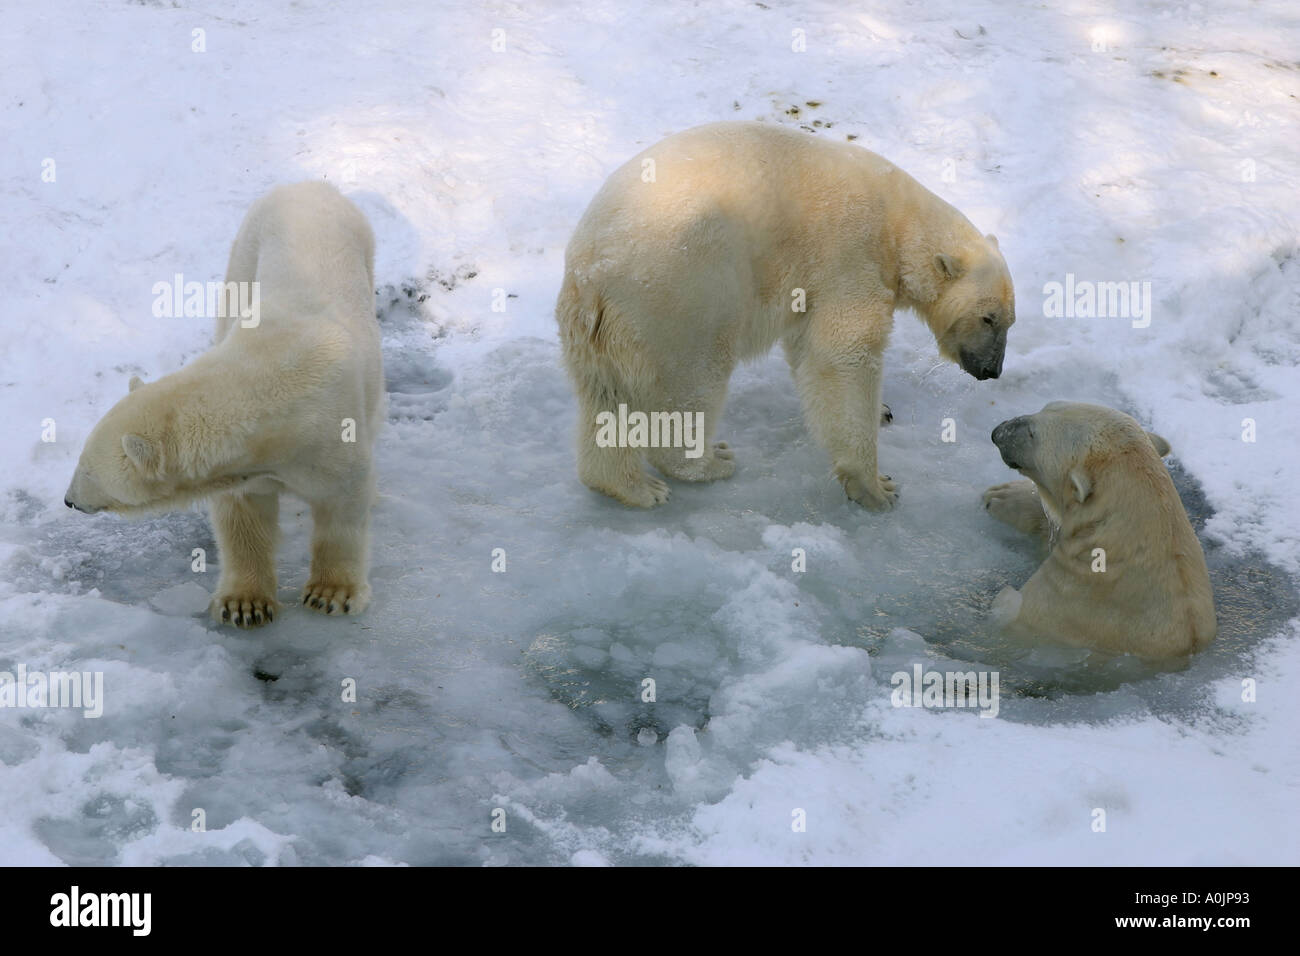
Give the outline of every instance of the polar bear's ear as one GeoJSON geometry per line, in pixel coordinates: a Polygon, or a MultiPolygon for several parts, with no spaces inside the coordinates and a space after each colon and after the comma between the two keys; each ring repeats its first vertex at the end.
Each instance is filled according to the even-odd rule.
{"type": "Polygon", "coordinates": [[[1163,458],[1171,453],[1171,447],[1168,441],[1162,437],[1152,432],[1146,432],[1159,457],[1163,458]]]}
{"type": "Polygon", "coordinates": [[[984,237],[996,248],[1000,248],[996,236],[990,233],[984,237]]]}
{"type": "Polygon", "coordinates": [[[127,433],[122,436],[121,442],[124,452],[138,471],[147,476],[155,476],[160,469],[161,458],[160,449],[156,442],[137,434],[127,433]]]}
{"type": "Polygon", "coordinates": [[[965,271],[963,266],[959,260],[955,257],[947,254],[940,253],[935,256],[934,263],[936,268],[943,277],[950,279],[955,279],[961,276],[965,271]]]}
{"type": "Polygon", "coordinates": [[[138,376],[133,375],[130,379],[128,385],[128,391],[132,392],[145,383],[139,376],[138,376]]]}
{"type": "Polygon", "coordinates": [[[1084,503],[1091,494],[1092,486],[1091,481],[1085,472],[1077,467],[1070,470],[1068,477],[1074,493],[1075,500],[1080,503],[1084,503]]]}

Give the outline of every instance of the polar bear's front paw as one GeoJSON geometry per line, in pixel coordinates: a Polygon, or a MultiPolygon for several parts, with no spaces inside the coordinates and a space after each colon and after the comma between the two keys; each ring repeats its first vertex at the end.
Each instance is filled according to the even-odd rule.
{"type": "Polygon", "coordinates": [[[881,511],[892,510],[898,498],[898,485],[888,476],[877,475],[873,482],[861,475],[840,473],[836,476],[840,481],[848,497],[871,510],[881,511]]]}
{"type": "Polygon", "coordinates": [[[333,577],[317,578],[313,577],[304,587],[302,604],[330,615],[339,614],[358,614],[368,605],[370,598],[370,589],[366,583],[357,584],[345,578],[333,577]]]}
{"type": "Polygon", "coordinates": [[[220,590],[210,605],[210,613],[214,620],[243,628],[259,627],[274,620],[274,610],[277,605],[275,598],[267,594],[249,590],[220,590]]]}
{"type": "Polygon", "coordinates": [[[983,494],[982,501],[985,509],[997,519],[1027,534],[1044,534],[1047,529],[1046,518],[1040,497],[1033,482],[1028,480],[1022,480],[989,487],[983,494]]]}

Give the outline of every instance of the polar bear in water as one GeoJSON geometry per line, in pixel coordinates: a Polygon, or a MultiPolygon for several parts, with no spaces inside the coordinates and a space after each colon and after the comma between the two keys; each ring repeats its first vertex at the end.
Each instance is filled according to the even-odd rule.
{"type": "Polygon", "coordinates": [[[1167,659],[1203,650],[1216,636],[1215,608],[1204,554],[1161,457],[1171,453],[1166,439],[1144,431],[1132,417],[1104,406],[1053,401],[1036,414],[1013,418],[998,425],[991,435],[1005,463],[1030,479],[991,487],[984,494],[984,506],[995,517],[1028,534],[1051,539],[1053,546],[1045,562],[1020,590],[1005,588],[994,601],[994,620],[1014,636],[1045,639],[1111,653],[1129,653],[1145,659],[1167,659]]]}

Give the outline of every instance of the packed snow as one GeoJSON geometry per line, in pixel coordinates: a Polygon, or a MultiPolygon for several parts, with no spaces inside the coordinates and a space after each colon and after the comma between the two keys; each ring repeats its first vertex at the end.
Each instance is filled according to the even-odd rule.
{"type": "Polygon", "coordinates": [[[174,865],[609,864],[1293,864],[1299,862],[1300,507],[1295,500],[1300,348],[1300,188],[1296,168],[1300,7],[1229,0],[1221,4],[716,2],[380,3],[179,3],[27,4],[9,9],[0,28],[4,321],[0,325],[0,672],[103,672],[102,717],[71,708],[0,708],[0,864],[174,865]],[[675,484],[669,504],[632,511],[581,486],[574,468],[575,400],[560,364],[553,312],[568,236],[606,174],[669,132],[730,117],[788,125],[881,152],[998,238],[1016,281],[1017,313],[1002,379],[981,383],[939,360],[929,331],[900,313],[886,361],[882,467],[902,483],[899,508],[875,515],[847,501],[806,429],[780,352],[736,371],[720,436],[737,451],[736,477],[707,487],[675,484]],[[61,500],[87,433],[138,373],[149,380],[176,370],[209,345],[211,321],[153,316],[155,282],[218,279],[243,212],[274,184],[311,178],[332,180],[368,214],[377,235],[377,300],[389,393],[373,531],[373,606],[358,618],[326,618],[294,605],[306,577],[309,514],[286,501],[278,562],[285,612],[260,631],[217,626],[205,614],[220,557],[201,509],[133,521],[68,512],[61,500]],[[1208,556],[1221,626],[1217,642],[1181,670],[1001,645],[982,623],[999,588],[1024,582],[1042,556],[979,507],[983,487],[1013,478],[987,437],[995,423],[1063,398],[1127,410],[1173,444],[1171,469],[1208,556]],[[935,669],[999,671],[999,709],[893,707],[891,675],[935,669]],[[1046,317],[1044,287],[1067,279],[1151,283],[1152,319],[1046,317]]]}

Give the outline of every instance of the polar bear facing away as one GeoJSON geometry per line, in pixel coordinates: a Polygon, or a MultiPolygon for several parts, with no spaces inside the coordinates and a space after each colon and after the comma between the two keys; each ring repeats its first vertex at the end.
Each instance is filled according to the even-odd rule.
{"type": "Polygon", "coordinates": [[[556,308],[564,357],[579,398],[578,472],[584,483],[629,505],[651,507],[668,499],[668,486],[642,469],[643,455],[664,475],[689,482],[730,478],[736,464],[728,444],[712,440],[736,362],[762,356],[781,339],[813,434],[830,453],[834,473],[851,499],[876,510],[893,507],[897,486],[877,470],[882,361],[896,308],[913,308],[931,328],[942,354],[978,379],[996,378],[1001,372],[1008,327],[1015,321],[1013,284],[994,237],[981,235],[963,215],[889,162],[864,149],[762,123],[711,124],[670,136],[614,171],[587,209],[566,250],[566,272],[556,308]],[[645,441],[610,442],[600,423],[638,413],[703,421],[702,448],[665,439],[662,430],[645,441]]]}
{"type": "Polygon", "coordinates": [[[1128,653],[1149,660],[1174,658],[1204,649],[1217,634],[1211,586],[1203,553],[1162,459],[1171,450],[1164,438],[1145,432],[1133,418],[1104,406],[1053,401],[1037,414],[1014,418],[998,425],[991,435],[1006,464],[1030,479],[991,487],[984,493],[984,505],[995,517],[1031,535],[1049,538],[1053,546],[1046,560],[1019,592],[1007,587],[993,603],[994,620],[1014,636],[1052,640],[1109,653],[1128,653]]]}
{"type": "Polygon", "coordinates": [[[131,514],[175,508],[209,498],[222,570],[210,610],[216,619],[247,627],[269,622],[278,604],[275,563],[279,493],[289,492],[309,503],[313,521],[310,570],[302,602],[328,614],[361,612],[370,599],[367,569],[369,514],[374,493],[373,443],[383,415],[384,387],[373,288],[374,236],[362,212],[328,183],[310,182],[277,188],[250,207],[230,254],[226,283],[259,283],[259,314],[218,318],[214,346],[182,370],[147,384],[133,378],[129,394],[105,414],[88,438],[64,501],[80,511],[131,514]]]}

